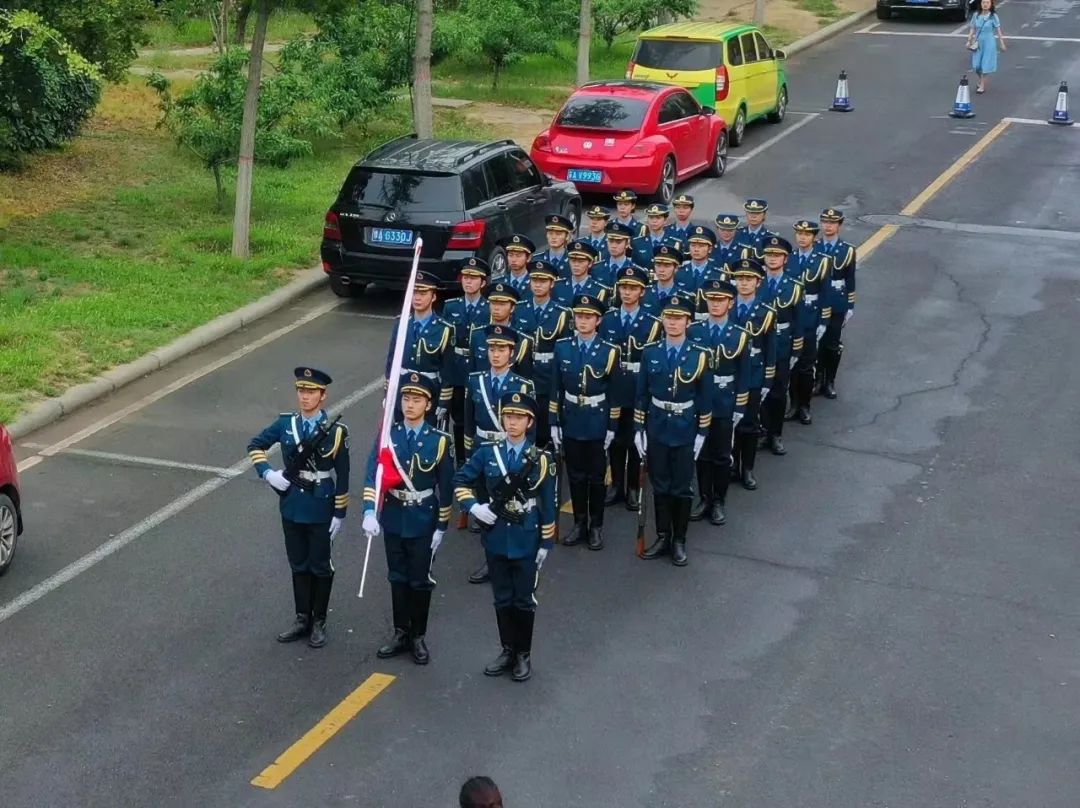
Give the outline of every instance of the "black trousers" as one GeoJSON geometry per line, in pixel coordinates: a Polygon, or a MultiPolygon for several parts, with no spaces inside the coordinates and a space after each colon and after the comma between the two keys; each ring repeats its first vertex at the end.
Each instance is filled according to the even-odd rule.
{"type": "Polygon", "coordinates": [[[282,523],[288,560],[293,573],[308,574],[318,577],[331,577],[335,573],[331,558],[332,542],[329,534],[330,522],[309,524],[290,521],[283,518],[282,523]]]}
{"type": "Polygon", "coordinates": [[[535,422],[535,439],[536,445],[542,448],[547,447],[550,443],[551,439],[549,406],[550,400],[549,396],[537,394],[536,398],[537,406],[537,416],[535,422]]]}
{"type": "Polygon", "coordinates": [[[405,538],[399,535],[384,532],[384,544],[388,570],[388,579],[391,584],[404,585],[414,591],[429,591],[434,589],[436,582],[431,573],[432,562],[431,537],[405,538]]]}
{"type": "Polygon", "coordinates": [[[738,473],[747,468],[753,470],[755,462],[758,438],[762,431],[761,424],[761,388],[753,388],[748,391],[748,402],[744,412],[744,416],[735,429],[735,436],[732,460],[732,466],[738,473]]]}
{"type": "Polygon", "coordinates": [[[607,459],[602,440],[586,441],[564,438],[563,446],[565,457],[566,474],[570,492],[575,521],[582,522],[587,520],[592,527],[601,527],[603,523],[607,459]]]}
{"type": "Polygon", "coordinates": [[[814,377],[817,360],[817,338],[815,330],[804,334],[803,348],[793,370],[790,384],[792,402],[797,406],[809,407],[812,394],[814,377]]]}
{"type": "Polygon", "coordinates": [[[465,461],[464,434],[464,417],[465,387],[454,387],[449,412],[452,422],[456,467],[460,467],[465,461]]]}
{"type": "Polygon", "coordinates": [[[704,500],[724,503],[729,485],[732,460],[733,418],[718,418],[714,416],[704,445],[697,462],[699,496],[704,500]]]}
{"type": "Polygon", "coordinates": [[[609,450],[612,484],[615,489],[624,493],[628,489],[637,489],[640,471],[640,458],[633,444],[635,430],[634,423],[634,409],[632,405],[621,409],[614,438],[609,450]]]}
{"type": "Polygon", "coordinates": [[[658,441],[648,440],[647,444],[648,464],[648,472],[655,494],[688,499],[692,498],[692,485],[695,467],[692,443],[681,446],[668,446],[658,441]]]}
{"type": "Polygon", "coordinates": [[[784,416],[787,405],[791,376],[790,357],[786,357],[776,365],[775,374],[768,395],[761,406],[760,419],[763,432],[768,435],[778,437],[782,435],[784,420],[784,416]]]}
{"type": "Polygon", "coordinates": [[[511,607],[526,611],[534,611],[537,605],[535,594],[538,583],[539,571],[536,564],[535,555],[512,559],[502,555],[486,552],[487,561],[495,609],[511,607]]]}
{"type": "Polygon", "coordinates": [[[842,333],[844,321],[844,312],[839,312],[834,309],[833,313],[827,324],[826,329],[818,345],[819,352],[832,351],[839,352],[842,344],[842,333]]]}

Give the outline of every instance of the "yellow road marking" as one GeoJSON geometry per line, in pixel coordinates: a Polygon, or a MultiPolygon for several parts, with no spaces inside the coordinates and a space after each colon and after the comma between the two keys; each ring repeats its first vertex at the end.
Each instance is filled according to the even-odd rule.
{"type": "Polygon", "coordinates": [[[395,680],[394,676],[378,673],[374,673],[332,710],[310,730],[251,781],[252,785],[267,789],[275,789],[395,680]]]}

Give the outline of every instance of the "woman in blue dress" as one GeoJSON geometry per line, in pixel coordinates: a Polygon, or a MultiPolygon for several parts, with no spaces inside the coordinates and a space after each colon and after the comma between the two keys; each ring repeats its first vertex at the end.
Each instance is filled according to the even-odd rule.
{"type": "Polygon", "coordinates": [[[980,0],[979,12],[971,18],[967,43],[968,49],[972,51],[972,68],[979,78],[976,93],[985,93],[987,76],[997,70],[997,50],[1005,51],[1006,47],[1001,28],[1001,24],[994,5],[994,0],[980,0]]]}

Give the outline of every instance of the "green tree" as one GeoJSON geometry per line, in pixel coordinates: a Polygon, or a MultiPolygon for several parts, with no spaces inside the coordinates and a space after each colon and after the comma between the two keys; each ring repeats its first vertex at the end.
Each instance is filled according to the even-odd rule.
{"type": "Polygon", "coordinates": [[[662,15],[667,15],[673,18],[693,16],[697,10],[697,0],[592,0],[595,31],[610,49],[618,36],[625,32],[642,30],[655,25],[662,15]]]}
{"type": "Polygon", "coordinates": [[[23,155],[38,150],[56,147],[75,135],[91,114],[99,99],[101,84],[101,75],[94,66],[68,46],[58,32],[44,23],[38,15],[28,11],[0,12],[0,166],[17,166],[23,155]]]}
{"type": "MultiPolygon", "coordinates": [[[[552,52],[553,44],[536,0],[461,0],[458,11],[447,15],[442,23],[442,32],[449,43],[451,52],[462,57],[478,54],[486,61],[492,72],[492,87],[496,89],[501,72],[511,63],[527,54],[552,52]]],[[[437,29],[440,21],[436,19],[437,29]]]]}

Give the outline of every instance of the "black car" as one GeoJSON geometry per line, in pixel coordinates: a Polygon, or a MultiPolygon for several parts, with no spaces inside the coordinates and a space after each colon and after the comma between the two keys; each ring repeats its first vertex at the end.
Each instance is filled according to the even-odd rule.
{"type": "Polygon", "coordinates": [[[321,248],[322,265],[336,294],[344,297],[357,295],[370,283],[403,290],[408,279],[416,236],[423,238],[420,268],[438,276],[448,287],[455,287],[460,262],[475,255],[490,262],[493,279],[506,273],[506,254],[496,243],[515,232],[527,234],[540,250],[545,243],[544,215],[560,213],[579,223],[582,201],[573,184],[544,175],[521,148],[510,139],[490,143],[418,139],[414,134],[380,146],[352,168],[326,217],[321,248]]]}
{"type": "Polygon", "coordinates": [[[891,18],[894,12],[900,12],[913,11],[921,14],[925,13],[942,14],[948,18],[961,22],[966,21],[977,6],[979,0],[877,0],[876,7],[876,15],[878,19],[887,20],[891,18]]]}

